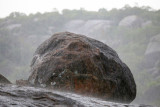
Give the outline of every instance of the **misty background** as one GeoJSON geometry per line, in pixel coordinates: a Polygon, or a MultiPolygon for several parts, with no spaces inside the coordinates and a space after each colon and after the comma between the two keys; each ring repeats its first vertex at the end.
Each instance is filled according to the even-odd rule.
{"type": "Polygon", "coordinates": [[[135,3],[135,6],[126,5],[122,7],[110,9],[103,8],[99,8],[97,11],[83,8],[77,9],[60,9],[61,11],[55,8],[51,11],[47,12],[24,13],[20,12],[13,12],[6,16],[5,14],[1,15],[0,22],[0,73],[6,77],[12,82],[15,83],[16,80],[23,79],[27,79],[30,73],[30,63],[34,53],[37,47],[44,41],[50,37],[57,32],[68,31],[80,34],[83,34],[87,36],[98,40],[106,44],[115,50],[118,54],[122,61],[128,65],[132,72],[136,82],[137,86],[137,96],[133,103],[141,103],[156,105],[160,106],[160,41],[160,10],[152,8],[148,6],[140,6],[135,3]]]}

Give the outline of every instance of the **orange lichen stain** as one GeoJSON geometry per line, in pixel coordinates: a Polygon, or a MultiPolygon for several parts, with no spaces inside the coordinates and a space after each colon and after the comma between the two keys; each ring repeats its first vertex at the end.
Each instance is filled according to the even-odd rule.
{"type": "Polygon", "coordinates": [[[103,98],[107,98],[111,97],[112,93],[113,91],[114,93],[115,88],[116,87],[108,82],[106,82],[98,80],[98,78],[90,75],[86,78],[80,77],[82,78],[76,77],[74,79],[74,91],[77,93],[85,95],[99,96],[99,95],[103,98]]]}
{"type": "Polygon", "coordinates": [[[85,94],[90,94],[94,92],[94,91],[98,91],[96,90],[95,89],[96,85],[95,87],[96,84],[94,84],[93,80],[89,79],[85,80],[74,79],[74,86],[75,92],[85,94]]]}

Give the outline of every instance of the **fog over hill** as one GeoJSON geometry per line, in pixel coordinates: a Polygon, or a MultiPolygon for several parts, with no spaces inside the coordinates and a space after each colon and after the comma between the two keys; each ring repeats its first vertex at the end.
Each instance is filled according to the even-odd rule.
{"type": "Polygon", "coordinates": [[[11,13],[8,17],[0,19],[0,73],[7,77],[10,81],[14,82],[19,79],[27,79],[30,73],[30,63],[34,53],[37,47],[44,41],[50,37],[57,32],[67,31],[75,33],[87,35],[89,37],[99,40],[113,48],[118,54],[121,59],[129,66],[134,77],[137,85],[137,97],[133,103],[143,103],[156,105],[160,105],[160,92],[157,87],[160,87],[160,10],[154,11],[147,7],[131,7],[127,6],[120,9],[113,9],[109,11],[105,9],[101,9],[97,12],[93,11],[87,11],[83,9],[77,10],[72,10],[64,9],[61,14],[57,11],[52,12],[40,13],[26,15],[22,13],[16,12],[11,13]]]}

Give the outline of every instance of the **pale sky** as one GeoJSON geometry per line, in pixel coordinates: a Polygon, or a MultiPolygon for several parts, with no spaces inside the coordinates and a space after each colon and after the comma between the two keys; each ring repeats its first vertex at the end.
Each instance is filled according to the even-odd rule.
{"type": "Polygon", "coordinates": [[[53,11],[54,8],[57,8],[58,11],[62,11],[64,9],[78,9],[83,8],[87,10],[91,10],[96,11],[100,8],[105,8],[108,10],[112,9],[113,8],[119,8],[124,7],[124,5],[128,4],[131,6],[135,6],[135,4],[138,4],[138,6],[149,6],[153,8],[154,9],[160,9],[160,0],[0,0],[0,18],[8,16],[11,12],[20,12],[28,14],[33,13],[41,12],[41,13],[49,11],[53,11]]]}

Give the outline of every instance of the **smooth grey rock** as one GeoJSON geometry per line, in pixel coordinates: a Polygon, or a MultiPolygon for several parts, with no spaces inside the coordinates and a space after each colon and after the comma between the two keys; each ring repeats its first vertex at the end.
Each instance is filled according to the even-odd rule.
{"type": "Polygon", "coordinates": [[[125,17],[119,22],[119,26],[124,27],[140,27],[142,22],[142,18],[141,20],[138,16],[134,15],[132,15],[130,16],[125,17]]]}
{"type": "Polygon", "coordinates": [[[160,34],[159,34],[155,36],[154,36],[151,38],[146,50],[145,55],[156,53],[158,53],[156,52],[160,53],[160,34]]]}
{"type": "Polygon", "coordinates": [[[159,60],[160,62],[160,34],[159,34],[155,36],[154,36],[151,38],[146,50],[145,55],[145,59],[144,63],[145,61],[145,66],[150,69],[155,67],[156,66],[156,62],[157,64],[159,60]]]}
{"type": "Polygon", "coordinates": [[[109,29],[111,27],[112,23],[111,21],[107,20],[90,20],[86,21],[82,20],[73,20],[68,22],[64,25],[64,29],[70,32],[82,34],[86,35],[90,37],[92,36],[92,38],[96,38],[96,34],[98,33],[102,33],[109,29]]]}

